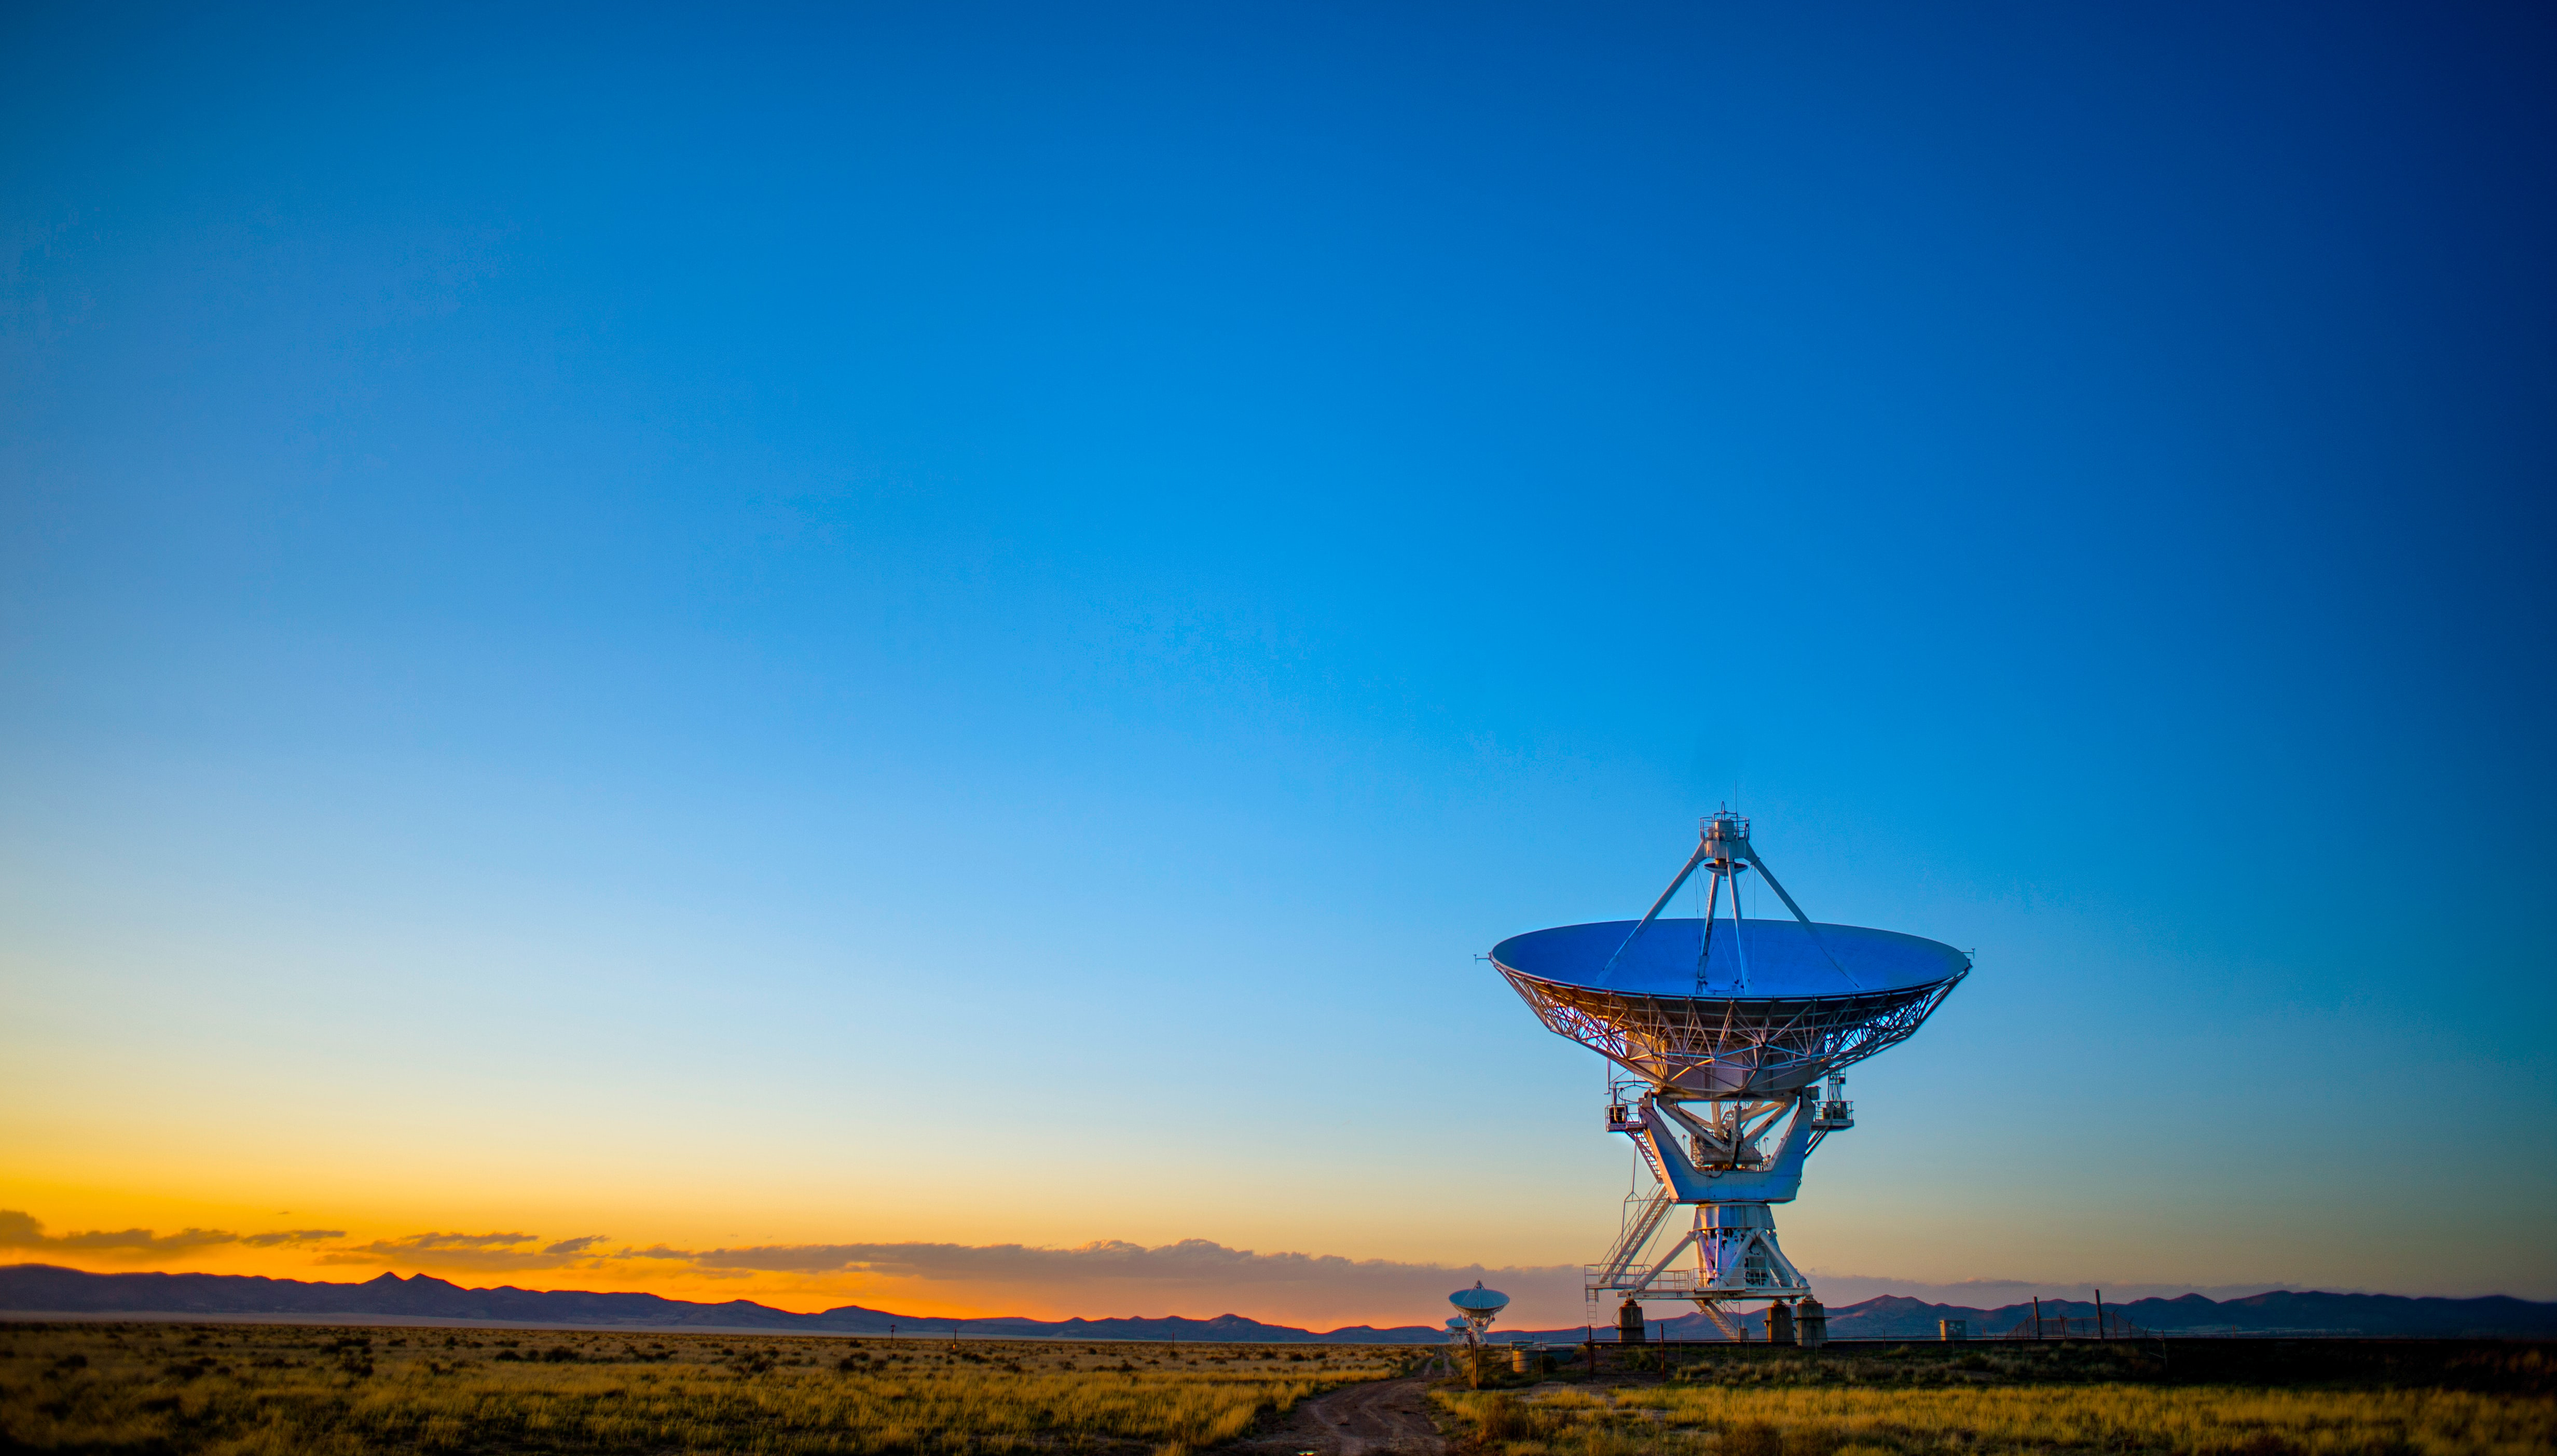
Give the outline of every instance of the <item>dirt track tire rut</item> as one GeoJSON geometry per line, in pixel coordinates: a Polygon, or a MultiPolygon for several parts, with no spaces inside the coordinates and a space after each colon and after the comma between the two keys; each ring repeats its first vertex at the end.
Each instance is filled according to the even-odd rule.
{"type": "Polygon", "coordinates": [[[1275,1430],[1241,1440],[1221,1449],[1236,1456],[1294,1456],[1303,1451],[1323,1456],[1444,1456],[1445,1444],[1428,1414],[1425,1380],[1409,1379],[1357,1384],[1298,1404],[1284,1423],[1275,1430]]]}

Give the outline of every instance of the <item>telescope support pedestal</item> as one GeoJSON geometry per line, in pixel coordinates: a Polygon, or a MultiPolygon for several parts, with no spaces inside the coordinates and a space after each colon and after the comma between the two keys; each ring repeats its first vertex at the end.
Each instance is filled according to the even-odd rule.
{"type": "Polygon", "coordinates": [[[1777,1310],[1788,1301],[1812,1297],[1811,1285],[1780,1249],[1771,1206],[1766,1204],[1706,1204],[1698,1207],[1693,1238],[1698,1250],[1697,1281],[1689,1297],[1704,1314],[1733,1339],[1740,1339],[1743,1327],[1723,1307],[1727,1302],[1770,1300],[1769,1335],[1774,1339],[1780,1322],[1790,1334],[1791,1319],[1778,1320],[1777,1310]]]}
{"type": "Polygon", "coordinates": [[[1661,1294],[1689,1299],[1730,1338],[1742,1339],[1742,1326],[1723,1306],[1746,1302],[1786,1303],[1812,1297],[1810,1282],[1784,1254],[1778,1242],[1772,1208],[1766,1203],[1710,1203],[1696,1205],[1694,1224],[1648,1271],[1623,1286],[1628,1301],[1661,1294]],[[1691,1246],[1697,1253],[1693,1273],[1671,1268],[1691,1246]]]}

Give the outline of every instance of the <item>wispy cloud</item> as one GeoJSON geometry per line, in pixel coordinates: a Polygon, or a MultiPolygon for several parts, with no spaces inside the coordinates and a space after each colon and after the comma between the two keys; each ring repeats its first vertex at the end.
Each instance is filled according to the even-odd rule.
{"type": "Polygon", "coordinates": [[[145,1229],[51,1236],[28,1214],[0,1211],[0,1248],[46,1249],[115,1258],[166,1258],[208,1248],[311,1246],[316,1264],[486,1274],[576,1269],[608,1286],[680,1280],[753,1281],[849,1302],[891,1304],[900,1299],[1022,1314],[1243,1313],[1289,1322],[1355,1323],[1375,1311],[1394,1311],[1387,1323],[1435,1322],[1446,1293],[1480,1278],[1529,1302],[1570,1313],[1578,1308],[1577,1270],[1569,1266],[1491,1268],[1349,1258],[1289,1252],[1264,1253],[1193,1239],[1153,1247],[1111,1239],[1063,1249],[1010,1243],[982,1246],[924,1242],[808,1244],[687,1249],[663,1245],[611,1248],[604,1234],[555,1239],[522,1230],[479,1233],[432,1231],[345,1245],[342,1231],[301,1230],[244,1235],[222,1230],[190,1229],[164,1236],[145,1229]]]}
{"type": "Polygon", "coordinates": [[[587,1252],[605,1236],[587,1236],[538,1247],[539,1235],[519,1232],[476,1234],[429,1232],[327,1251],[318,1261],[330,1264],[400,1263],[491,1271],[556,1268],[591,1264],[587,1252]]]}
{"type": "Polygon", "coordinates": [[[701,1272],[747,1271],[809,1275],[854,1274],[884,1285],[942,1285],[953,1297],[986,1296],[1004,1300],[1084,1306],[1082,1311],[1214,1313],[1279,1306],[1296,1311],[1407,1306],[1432,1324],[1447,1292],[1479,1279],[1567,1314],[1577,1310],[1579,1270],[1573,1265],[1490,1268],[1242,1250],[1199,1239],[1152,1247],[1122,1241],[1100,1241],[1068,1249],[1013,1244],[981,1246],[929,1243],[791,1245],[686,1251],[661,1245],[616,1251],[609,1258],[668,1260],[701,1272]]]}
{"type": "Polygon", "coordinates": [[[254,1248],[267,1248],[313,1244],[346,1237],[346,1232],[341,1230],[297,1230],[272,1232],[242,1236],[239,1241],[243,1245],[254,1248]]]}
{"type": "Polygon", "coordinates": [[[293,1230],[244,1235],[225,1230],[189,1228],[165,1236],[141,1227],[117,1231],[88,1231],[53,1236],[43,1233],[43,1223],[24,1211],[0,1210],[0,1248],[55,1251],[131,1257],[165,1257],[210,1247],[237,1245],[260,1248],[313,1244],[345,1237],[342,1230],[293,1230]]]}
{"type": "Polygon", "coordinates": [[[499,1233],[470,1235],[429,1232],[386,1241],[376,1241],[372,1248],[391,1251],[412,1252],[477,1251],[530,1243],[536,1240],[536,1235],[525,1233],[499,1233]]]}
{"type": "Polygon", "coordinates": [[[1487,1268],[1236,1249],[1204,1239],[1155,1246],[1108,1239],[1066,1249],[1008,1243],[984,1246],[921,1242],[813,1244],[688,1249],[661,1244],[606,1249],[602,1235],[545,1243],[530,1234],[467,1235],[436,1233],[382,1240],[326,1254],[322,1261],[497,1270],[575,1267],[645,1281],[652,1266],[688,1278],[738,1279],[763,1275],[798,1276],[851,1302],[930,1297],[1009,1312],[1256,1314],[1311,1318],[1382,1308],[1413,1311],[1393,1322],[1436,1322],[1445,1294],[1479,1279],[1569,1315],[1579,1310],[1578,1269],[1572,1266],[1487,1268]]]}
{"type": "Polygon", "coordinates": [[[1308,1283],[1412,1273],[1441,1279],[1459,1272],[1476,1273],[1480,1266],[1460,1270],[1446,1265],[1344,1258],[1287,1252],[1264,1254],[1199,1239],[1152,1247],[1121,1241],[1101,1241],[1066,1249],[1009,1244],[986,1246],[922,1243],[766,1246],[687,1252],[658,1247],[627,1252],[634,1257],[683,1259],[701,1267],[802,1272],[857,1270],[893,1277],[946,1281],[1033,1280],[1045,1284],[1155,1282],[1166,1284],[1308,1283]]]}

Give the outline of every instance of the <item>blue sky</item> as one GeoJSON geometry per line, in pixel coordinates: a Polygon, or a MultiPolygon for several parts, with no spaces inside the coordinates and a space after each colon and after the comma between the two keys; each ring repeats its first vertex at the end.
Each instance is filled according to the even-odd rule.
{"type": "Polygon", "coordinates": [[[372,1238],[470,1228],[663,1242],[1221,1245],[1494,1269],[1578,1263],[1610,1237],[1627,1154],[1598,1130],[1595,1059],[1546,1035],[1474,956],[1523,928],[1640,912],[1717,802],[1734,798],[1808,910],[1975,947],[1980,969],[1922,1035],[1855,1074],[1860,1127],[1824,1147],[1785,1225],[1797,1260],[1835,1276],[2557,1293],[2550,971],[2551,464],[2557,462],[2557,28],[2528,7],[858,7],[827,10],[19,11],[1,64],[7,313],[0,351],[0,1192],[54,1227],[202,1223],[293,1208],[372,1238]]]}

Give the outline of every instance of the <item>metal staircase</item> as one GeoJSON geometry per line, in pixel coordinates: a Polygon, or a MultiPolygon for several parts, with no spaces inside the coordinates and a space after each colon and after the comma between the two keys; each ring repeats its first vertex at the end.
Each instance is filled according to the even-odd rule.
{"type": "Polygon", "coordinates": [[[1603,1292],[1627,1288],[1633,1266],[1660,1228],[1671,1209],[1677,1206],[1672,1190],[1666,1185],[1657,1185],[1647,1200],[1640,1195],[1629,1195],[1622,1233],[1602,1263],[1589,1266],[1587,1273],[1586,1299],[1598,1303],[1603,1292]]]}

